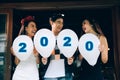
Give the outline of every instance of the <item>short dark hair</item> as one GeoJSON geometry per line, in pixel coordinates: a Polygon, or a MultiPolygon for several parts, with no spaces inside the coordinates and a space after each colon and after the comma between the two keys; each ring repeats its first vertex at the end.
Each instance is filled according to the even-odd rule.
{"type": "Polygon", "coordinates": [[[59,13],[55,13],[57,14],[54,14],[50,17],[53,22],[54,22],[59,18],[65,19],[64,18],[64,14],[59,13]]]}

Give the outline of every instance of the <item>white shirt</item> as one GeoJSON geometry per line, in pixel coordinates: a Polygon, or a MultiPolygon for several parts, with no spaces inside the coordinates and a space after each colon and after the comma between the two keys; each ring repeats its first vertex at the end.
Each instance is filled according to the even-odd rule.
{"type": "MultiPolygon", "coordinates": [[[[46,72],[44,77],[47,78],[53,78],[64,77],[65,75],[65,70],[64,59],[61,59],[57,60],[53,59],[51,60],[46,72]]],[[[59,49],[57,43],[55,46],[55,49],[59,49]]],[[[57,36],[55,36],[56,38],[56,42],[57,40],[57,36]]],[[[61,52],[60,53],[61,55],[61,52]]]]}

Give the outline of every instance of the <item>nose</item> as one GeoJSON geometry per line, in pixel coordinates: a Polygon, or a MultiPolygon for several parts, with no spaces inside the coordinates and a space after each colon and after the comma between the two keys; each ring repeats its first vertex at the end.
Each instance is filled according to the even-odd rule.
{"type": "Polygon", "coordinates": [[[34,30],[37,30],[37,27],[35,25],[34,30]]]}

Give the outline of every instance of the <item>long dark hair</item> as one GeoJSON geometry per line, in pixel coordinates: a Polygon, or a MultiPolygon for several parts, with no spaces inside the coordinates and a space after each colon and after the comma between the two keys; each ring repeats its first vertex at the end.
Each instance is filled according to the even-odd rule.
{"type": "MultiPolygon", "coordinates": [[[[103,33],[99,24],[95,19],[87,18],[86,18],[82,21],[87,20],[88,20],[90,24],[91,24],[93,29],[97,34],[104,35],[104,33],[103,33]]],[[[84,33],[82,30],[81,35],[84,33]]]]}

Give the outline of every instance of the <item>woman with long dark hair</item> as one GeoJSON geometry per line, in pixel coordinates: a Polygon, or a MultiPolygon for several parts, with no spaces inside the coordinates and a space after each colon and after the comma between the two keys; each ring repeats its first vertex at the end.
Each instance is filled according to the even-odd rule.
{"type": "Polygon", "coordinates": [[[99,22],[97,22],[93,19],[92,19],[87,18],[83,20],[82,25],[82,34],[89,33],[91,33],[98,37],[100,41],[100,43],[99,47],[98,47],[100,51],[100,55],[97,62],[94,66],[89,65],[88,62],[83,58],[85,57],[82,57],[81,53],[79,57],[79,58],[82,62],[81,66],[80,79],[81,80],[104,80],[101,70],[102,70],[101,67],[101,63],[107,63],[108,59],[108,45],[107,40],[100,27],[98,23],[99,22]]]}

